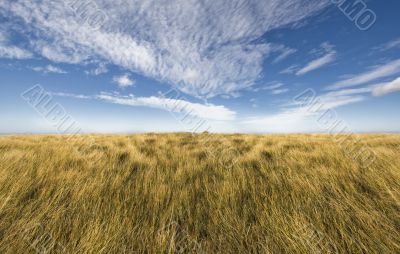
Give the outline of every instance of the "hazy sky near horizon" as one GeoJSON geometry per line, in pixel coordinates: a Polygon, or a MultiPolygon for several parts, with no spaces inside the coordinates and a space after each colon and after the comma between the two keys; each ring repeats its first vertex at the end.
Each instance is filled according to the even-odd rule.
{"type": "Polygon", "coordinates": [[[170,1],[142,0],[84,0],[80,1],[44,0],[37,1],[19,0],[2,0],[0,6],[0,133],[63,133],[68,131],[60,127],[60,120],[69,118],[83,132],[116,133],[194,131],[262,133],[323,132],[353,131],[358,132],[400,132],[400,17],[400,2],[396,0],[379,1],[375,0],[363,1],[360,10],[353,0],[334,1],[322,0],[174,0],[170,1]],[[45,106],[29,102],[47,94],[45,106]],[[341,127],[331,127],[340,122],[341,127]]]}

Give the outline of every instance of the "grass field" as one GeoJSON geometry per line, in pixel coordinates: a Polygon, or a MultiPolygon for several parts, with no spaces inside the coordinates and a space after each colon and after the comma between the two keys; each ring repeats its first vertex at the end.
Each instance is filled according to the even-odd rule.
{"type": "Polygon", "coordinates": [[[361,135],[356,137],[375,152],[376,158],[365,168],[359,159],[353,159],[347,151],[359,149],[360,144],[340,145],[334,137],[329,135],[236,135],[145,134],[139,135],[55,136],[18,136],[0,137],[0,253],[400,253],[400,135],[361,135]],[[228,147],[237,153],[226,152],[228,147]]]}

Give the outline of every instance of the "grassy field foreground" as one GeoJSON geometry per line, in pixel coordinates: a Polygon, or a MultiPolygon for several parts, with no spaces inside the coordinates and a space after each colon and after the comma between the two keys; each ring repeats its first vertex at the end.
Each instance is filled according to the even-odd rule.
{"type": "Polygon", "coordinates": [[[22,136],[0,137],[0,253],[400,253],[400,135],[363,135],[357,136],[375,152],[377,158],[367,167],[363,167],[360,161],[347,155],[349,149],[358,149],[358,144],[342,146],[330,135],[280,135],[272,136],[238,135],[145,134],[139,135],[101,135],[81,137],[53,136],[22,136]],[[226,153],[226,148],[234,149],[238,154],[226,153]]]}

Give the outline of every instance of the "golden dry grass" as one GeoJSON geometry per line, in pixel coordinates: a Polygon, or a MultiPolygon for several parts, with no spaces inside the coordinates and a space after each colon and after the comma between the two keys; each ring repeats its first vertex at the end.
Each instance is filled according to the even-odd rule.
{"type": "Polygon", "coordinates": [[[0,137],[0,253],[298,253],[400,253],[400,135],[363,135],[357,136],[375,152],[376,158],[369,167],[363,168],[360,161],[349,156],[346,151],[359,145],[340,146],[331,135],[277,135],[273,136],[237,135],[146,134],[142,135],[100,135],[88,137],[48,136],[24,136],[0,137]],[[225,153],[227,146],[239,152],[235,156],[225,153]],[[202,141],[208,136],[207,145],[202,141]]]}

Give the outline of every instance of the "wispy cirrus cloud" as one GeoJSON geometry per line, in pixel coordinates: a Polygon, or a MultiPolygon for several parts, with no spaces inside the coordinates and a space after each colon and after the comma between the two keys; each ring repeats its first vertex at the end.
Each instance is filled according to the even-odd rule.
{"type": "Polygon", "coordinates": [[[93,69],[85,71],[86,74],[96,76],[107,73],[108,71],[107,67],[105,63],[99,63],[97,67],[93,69]]]}
{"type": "Polygon", "coordinates": [[[10,44],[7,37],[5,33],[0,30],[0,58],[15,59],[28,59],[33,57],[33,54],[30,52],[17,46],[11,45],[10,44]]]}
{"type": "Polygon", "coordinates": [[[110,103],[135,107],[147,107],[159,109],[175,113],[180,113],[204,119],[219,121],[230,121],[236,119],[236,112],[229,109],[221,105],[216,105],[209,103],[204,104],[191,102],[183,99],[174,99],[161,96],[139,97],[132,95],[126,96],[114,93],[103,93],[93,96],[89,96],[80,94],[62,93],[51,93],[55,96],[68,97],[78,99],[88,99],[99,100],[110,103]]]}
{"type": "Polygon", "coordinates": [[[32,53],[30,53],[30,52],[15,46],[12,46],[2,45],[0,41],[0,58],[15,59],[28,59],[33,57],[32,53]]]}
{"type": "Polygon", "coordinates": [[[274,90],[280,88],[284,86],[284,84],[280,82],[274,81],[275,82],[271,82],[269,83],[265,86],[260,89],[264,90],[274,90]]]}
{"type": "Polygon", "coordinates": [[[276,89],[271,91],[271,94],[276,95],[277,95],[289,92],[289,89],[287,88],[283,88],[281,89],[276,89]]]}
{"type": "Polygon", "coordinates": [[[280,70],[280,74],[292,74],[296,73],[297,70],[299,70],[299,66],[297,65],[292,65],[288,67],[281,71],[280,70]]]}
{"type": "Polygon", "coordinates": [[[272,63],[277,63],[282,61],[289,57],[291,55],[297,52],[297,49],[290,48],[282,45],[279,45],[275,47],[274,51],[279,52],[279,55],[274,59],[272,63]]]}
{"type": "Polygon", "coordinates": [[[275,114],[264,116],[251,117],[241,122],[242,125],[250,129],[264,132],[268,131],[279,132],[290,132],[294,130],[299,130],[301,125],[308,126],[304,131],[310,128],[310,123],[304,124],[306,121],[310,120],[313,116],[322,114],[328,110],[363,101],[367,98],[366,95],[372,92],[373,88],[371,87],[364,87],[366,88],[350,89],[344,89],[337,91],[328,92],[320,95],[316,95],[311,102],[299,100],[300,101],[292,101],[281,106],[282,110],[275,114]]]}
{"type": "Polygon", "coordinates": [[[372,94],[375,96],[381,96],[395,92],[399,92],[400,90],[400,77],[398,77],[398,78],[390,82],[389,82],[378,84],[371,86],[373,89],[372,94]]]}
{"type": "MultiPolygon", "coordinates": [[[[262,70],[264,60],[274,47],[269,43],[253,43],[258,38],[269,31],[299,22],[323,9],[331,3],[327,0],[320,1],[296,0],[247,1],[242,0],[184,1],[176,0],[163,3],[155,0],[143,1],[135,0],[129,1],[117,0],[112,2],[104,0],[96,1],[97,5],[110,19],[98,30],[93,31],[87,24],[82,25],[73,10],[62,1],[47,0],[35,1],[16,0],[11,2],[3,0],[0,4],[0,11],[9,18],[20,21],[25,26],[19,26],[15,32],[26,33],[33,51],[53,61],[81,64],[93,60],[104,61],[158,80],[164,81],[189,94],[200,97],[211,97],[221,94],[232,94],[241,89],[249,87],[257,80],[262,70]]],[[[275,61],[280,61],[292,54],[293,50],[286,48],[275,61]]]]}
{"type": "Polygon", "coordinates": [[[253,87],[252,87],[247,90],[254,92],[264,91],[268,91],[270,94],[277,95],[285,93],[289,91],[289,89],[284,87],[285,85],[282,83],[277,81],[273,81],[263,85],[265,86],[253,87]]]}
{"type": "Polygon", "coordinates": [[[284,84],[280,82],[271,82],[266,86],[261,89],[266,90],[270,92],[271,94],[276,95],[277,95],[289,92],[289,89],[284,87],[284,84]]]}
{"type": "Polygon", "coordinates": [[[400,48],[400,38],[398,38],[383,44],[379,46],[374,48],[373,50],[384,51],[390,50],[391,49],[400,48]]]}
{"type": "Polygon", "coordinates": [[[328,43],[323,43],[321,46],[323,50],[323,54],[322,56],[318,58],[313,60],[303,67],[296,72],[297,77],[298,76],[303,75],[310,72],[320,68],[332,62],[336,59],[336,54],[337,54],[332,45],[328,43]]]}
{"type": "Polygon", "coordinates": [[[337,89],[355,86],[361,85],[378,79],[391,76],[400,72],[400,58],[380,65],[375,66],[371,68],[367,71],[360,74],[354,75],[352,77],[339,81],[328,87],[328,89],[337,89]]]}
{"type": "Polygon", "coordinates": [[[58,67],[52,65],[48,65],[46,66],[40,66],[32,67],[32,71],[33,70],[37,72],[41,72],[46,74],[49,73],[65,74],[68,72],[58,67]]]}
{"type": "Polygon", "coordinates": [[[335,59],[335,53],[329,53],[319,58],[314,60],[309,63],[304,67],[298,71],[297,70],[296,75],[303,75],[309,72],[313,71],[322,67],[334,61],[335,59]]]}

